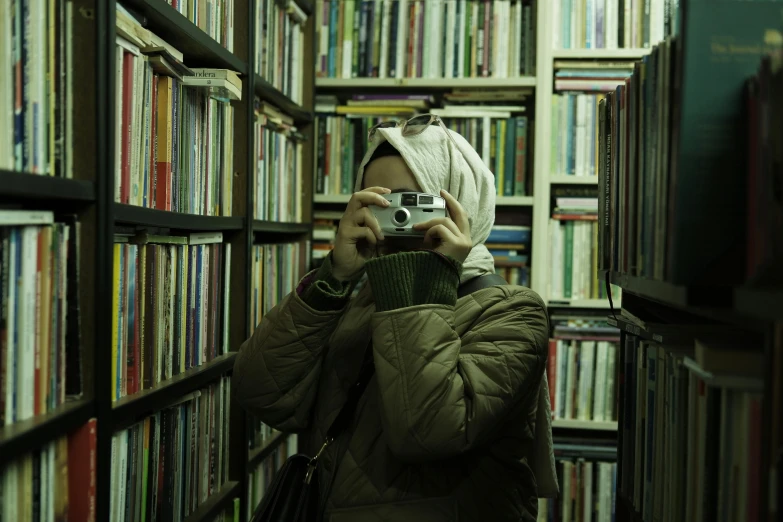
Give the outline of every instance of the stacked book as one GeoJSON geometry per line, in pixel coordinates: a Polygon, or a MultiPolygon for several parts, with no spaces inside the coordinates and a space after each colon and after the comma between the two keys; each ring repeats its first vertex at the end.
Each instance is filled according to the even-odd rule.
{"type": "Polygon", "coordinates": [[[118,5],[117,16],[118,21],[115,60],[116,95],[115,100],[115,202],[176,212],[216,216],[231,216],[232,191],[234,110],[229,101],[241,99],[241,80],[236,72],[224,69],[189,69],[182,64],[182,54],[168,45],[150,46],[138,33],[145,30],[118,5]]]}
{"type": "Polygon", "coordinates": [[[65,402],[66,395],[77,394],[81,392],[78,280],[78,262],[80,254],[78,246],[79,222],[55,222],[53,212],[43,211],[0,210],[0,301],[2,305],[0,326],[0,425],[9,425],[53,410],[65,402]]]}
{"type": "Polygon", "coordinates": [[[192,233],[188,236],[158,236],[145,233],[137,235],[115,235],[114,252],[112,346],[112,401],[150,388],[191,368],[202,365],[227,352],[230,278],[230,243],[223,243],[222,232],[192,233]]]}
{"type": "Polygon", "coordinates": [[[339,221],[342,217],[344,211],[329,211],[320,209],[315,211],[313,223],[313,243],[312,256],[315,269],[318,267],[334,247],[339,221]]]}
{"type": "Polygon", "coordinates": [[[160,411],[138,423],[113,435],[111,451],[111,494],[110,499],[111,521],[138,520],[161,520],[181,522],[228,481],[230,377],[224,376],[216,383],[180,398],[177,403],[160,411]]]}
{"type": "Polygon", "coordinates": [[[560,493],[558,499],[539,499],[538,522],[611,522],[615,520],[615,485],[617,473],[617,464],[613,462],[590,460],[582,458],[556,458],[556,469],[560,493]]]}
{"type": "Polygon", "coordinates": [[[296,104],[302,105],[303,99],[302,85],[303,87],[304,54],[305,48],[304,27],[307,21],[307,16],[293,0],[280,1],[260,1],[255,3],[256,34],[254,40],[255,69],[262,78],[288,97],[296,104]]]}
{"type": "Polygon", "coordinates": [[[617,404],[618,388],[616,378],[618,359],[619,331],[607,323],[604,313],[584,311],[577,314],[557,312],[552,314],[553,335],[549,343],[549,356],[547,366],[547,373],[553,418],[603,422],[617,420],[617,404]]]}
{"type": "Polygon", "coordinates": [[[295,289],[309,263],[310,241],[301,243],[254,245],[252,251],[252,266],[251,315],[254,325],[258,325],[266,314],[286,296],[295,289]]]}
{"type": "Polygon", "coordinates": [[[166,2],[230,52],[234,52],[234,23],[235,5],[234,0],[166,0],[166,2]]]}
{"type": "MultiPolygon", "coordinates": [[[[780,18],[776,2],[723,2],[712,4],[694,1],[679,5],[689,14],[681,19],[681,33],[655,46],[650,55],[635,64],[634,74],[599,105],[599,160],[600,268],[679,285],[728,285],[744,282],[748,205],[758,194],[748,195],[747,175],[740,175],[748,166],[741,144],[748,143],[749,133],[740,123],[749,111],[741,96],[748,78],[755,74],[766,50],[777,41],[774,32],[768,32],[769,20],[780,18]],[[731,45],[715,45],[716,34],[731,45]],[[743,50],[741,60],[729,58],[739,49],[743,50]],[[709,103],[704,102],[708,91],[709,103]]],[[[779,203],[773,203],[773,221],[781,215],[779,203]]],[[[774,184],[768,183],[763,190],[771,195],[774,184]]]]}
{"type": "Polygon", "coordinates": [[[530,226],[506,225],[494,225],[484,245],[488,248],[494,259],[496,273],[504,278],[511,285],[529,286],[529,256],[531,241],[531,230],[530,226]]]}
{"type": "Polygon", "coordinates": [[[605,97],[604,92],[613,90],[631,74],[634,63],[624,62],[603,62],[599,64],[592,62],[555,62],[555,93],[552,98],[551,116],[552,136],[550,153],[551,157],[551,173],[555,176],[569,175],[584,176],[596,176],[598,171],[598,160],[599,156],[597,136],[598,102],[605,97]]]}
{"type": "Polygon", "coordinates": [[[255,160],[253,164],[255,181],[254,212],[255,219],[279,222],[301,222],[303,218],[303,147],[304,137],[294,125],[293,120],[273,106],[256,98],[255,103],[254,145],[253,152],[255,160]]]}
{"type": "Polygon", "coordinates": [[[678,23],[677,0],[649,0],[643,3],[629,0],[554,0],[553,5],[553,49],[589,49],[648,48],[676,31],[678,23]]]}
{"type": "Polygon", "coordinates": [[[67,0],[3,0],[0,9],[4,14],[0,18],[0,123],[0,169],[13,170],[69,178],[73,177],[73,107],[79,96],[78,89],[73,88],[79,63],[74,63],[72,34],[80,25],[79,16],[74,14],[74,2],[67,0]]]}
{"type": "Polygon", "coordinates": [[[276,474],[280,469],[288,457],[295,455],[298,451],[297,435],[290,435],[277,446],[274,450],[251,471],[248,483],[247,501],[251,513],[257,509],[276,474]]]}
{"type": "Polygon", "coordinates": [[[0,519],[4,521],[95,520],[96,484],[96,471],[97,421],[93,418],[71,434],[48,443],[30,454],[20,455],[0,470],[0,484],[2,491],[2,502],[0,506],[0,519]]]}
{"type": "Polygon", "coordinates": [[[484,77],[509,78],[533,75],[535,70],[536,0],[361,0],[316,0],[317,53],[316,72],[317,77],[342,78],[480,78],[484,77]]]}
{"type": "Polygon", "coordinates": [[[594,299],[604,297],[604,289],[598,278],[596,259],[597,253],[596,242],[598,230],[597,221],[597,209],[598,205],[596,187],[558,187],[553,190],[554,207],[550,224],[550,248],[551,272],[549,293],[550,299],[594,299]]]}
{"type": "Polygon", "coordinates": [[[764,349],[745,334],[737,335],[718,331],[713,324],[690,333],[690,327],[674,328],[654,328],[663,342],[650,342],[627,333],[620,379],[626,382],[623,404],[621,478],[618,487],[645,520],[761,520],[761,476],[768,471],[762,462],[763,400],[764,349]]]}

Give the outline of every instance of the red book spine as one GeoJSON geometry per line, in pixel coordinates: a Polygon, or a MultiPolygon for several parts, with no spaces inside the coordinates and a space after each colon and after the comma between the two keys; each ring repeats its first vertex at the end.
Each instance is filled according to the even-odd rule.
{"type": "Polygon", "coordinates": [[[95,522],[96,484],[96,470],[97,420],[94,417],[68,438],[68,484],[73,485],[68,494],[68,521],[95,522]]]}
{"type": "Polygon", "coordinates": [[[557,364],[556,357],[557,359],[557,339],[550,339],[549,344],[549,351],[547,363],[547,376],[550,399],[550,405],[554,413],[555,399],[555,394],[557,374],[556,372],[557,364]]]}
{"type": "Polygon", "coordinates": [[[152,81],[151,109],[150,126],[150,154],[149,156],[150,162],[148,170],[150,177],[148,187],[149,187],[148,204],[149,208],[155,208],[157,199],[157,171],[156,167],[157,155],[157,142],[156,127],[157,117],[156,113],[157,107],[157,75],[154,75],[152,81]]]}
{"type": "Polygon", "coordinates": [[[482,76],[485,77],[489,76],[489,66],[491,53],[490,30],[490,24],[492,17],[492,3],[490,0],[486,0],[485,3],[484,30],[483,36],[484,36],[482,76]]]}
{"type": "Polygon", "coordinates": [[[133,336],[134,344],[133,348],[134,364],[132,375],[133,379],[133,389],[131,393],[136,393],[140,390],[141,370],[141,345],[140,332],[142,320],[141,316],[140,303],[143,296],[143,286],[139,285],[143,279],[140,277],[142,268],[138,249],[143,247],[136,247],[136,256],[134,261],[136,265],[136,283],[135,287],[136,291],[134,297],[134,320],[133,336]]]}

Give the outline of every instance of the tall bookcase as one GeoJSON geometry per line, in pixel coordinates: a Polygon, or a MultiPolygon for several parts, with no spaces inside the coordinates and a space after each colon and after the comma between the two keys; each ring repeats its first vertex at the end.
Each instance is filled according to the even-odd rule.
{"type": "MultiPolygon", "coordinates": [[[[293,101],[258,72],[254,55],[256,3],[266,0],[233,0],[233,53],[163,0],[128,0],[122,3],[147,28],[184,54],[184,66],[233,70],[242,80],[242,101],[234,102],[232,215],[228,217],[193,215],[115,203],[115,90],[116,1],[73,0],[73,52],[78,58],[69,72],[80,79],[73,100],[74,122],[73,179],[0,170],[0,203],[3,207],[52,211],[77,215],[80,226],[79,296],[80,346],[67,346],[81,353],[82,393],[49,413],[0,428],[0,470],[17,457],[33,451],[84,426],[92,418],[96,419],[94,521],[109,521],[112,468],[112,435],[231,373],[236,351],[255,326],[251,321],[252,245],[304,242],[310,240],[312,148],[306,140],[302,152],[301,220],[297,222],[262,221],[254,216],[254,100],[255,96],[291,117],[300,133],[312,141],[313,99],[313,2],[306,0],[294,0],[298,7],[308,18],[302,29],[304,46],[299,103],[293,101]],[[185,235],[192,232],[222,232],[225,243],[231,244],[228,337],[229,352],[140,392],[112,401],[112,306],[113,282],[112,266],[114,235],[119,226],[126,233],[185,235]]],[[[245,520],[255,506],[247,506],[248,465],[274,449],[274,444],[249,452],[245,414],[233,398],[229,408],[228,481],[185,519],[189,522],[210,522],[240,499],[240,520],[245,520]]]]}

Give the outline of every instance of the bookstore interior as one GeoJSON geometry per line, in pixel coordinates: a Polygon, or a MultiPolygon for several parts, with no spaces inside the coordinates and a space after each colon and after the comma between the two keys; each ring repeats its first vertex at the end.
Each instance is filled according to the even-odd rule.
{"type": "Polygon", "coordinates": [[[248,414],[232,395],[232,373],[238,349],[272,308],[329,255],[368,143],[368,130],[378,123],[432,113],[469,142],[495,176],[495,223],[486,242],[497,272],[511,285],[530,287],[546,302],[550,323],[547,374],[558,496],[537,501],[540,522],[772,522],[783,520],[783,108],[783,2],[754,0],[0,0],[0,522],[250,522],[285,458],[311,449],[248,414]]]}

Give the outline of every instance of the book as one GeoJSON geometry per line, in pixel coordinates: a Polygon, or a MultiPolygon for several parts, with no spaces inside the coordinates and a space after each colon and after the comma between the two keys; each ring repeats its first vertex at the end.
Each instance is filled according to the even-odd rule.
{"type": "Polygon", "coordinates": [[[315,7],[317,42],[316,76],[332,78],[464,78],[477,77],[516,78],[535,74],[535,25],[537,1],[531,0],[511,0],[492,2],[480,0],[397,0],[342,2],[334,0],[317,0],[315,7]],[[498,26],[493,38],[488,37],[496,20],[498,26]]]}
{"type": "Polygon", "coordinates": [[[144,517],[148,520],[183,520],[220,489],[228,480],[228,433],[230,376],[221,376],[216,382],[187,395],[129,427],[115,432],[112,437],[111,499],[110,505],[114,520],[135,520],[144,517]]]}
{"type": "Polygon", "coordinates": [[[304,105],[303,81],[306,76],[304,71],[305,57],[305,27],[308,17],[294,1],[284,2],[256,2],[255,7],[255,26],[256,32],[254,40],[253,58],[255,62],[255,69],[261,77],[297,105],[304,105]]]}

